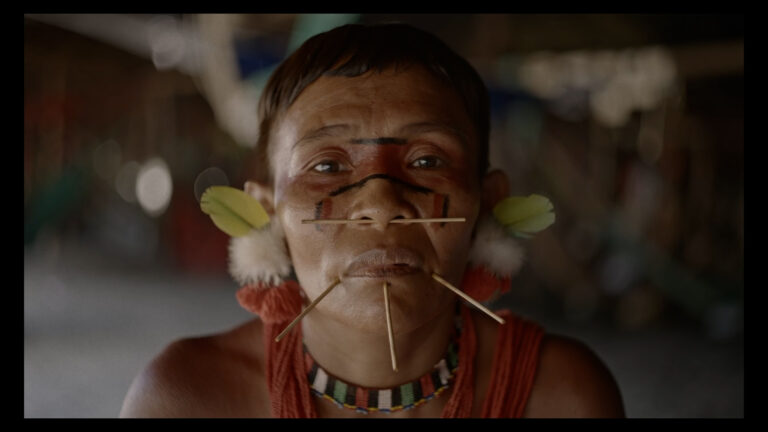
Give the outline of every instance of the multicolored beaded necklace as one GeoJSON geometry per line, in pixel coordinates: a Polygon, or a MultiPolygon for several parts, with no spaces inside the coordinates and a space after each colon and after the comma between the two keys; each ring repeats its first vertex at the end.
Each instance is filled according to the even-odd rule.
{"type": "Polygon", "coordinates": [[[434,366],[432,370],[418,379],[393,388],[366,388],[347,383],[329,374],[315,362],[304,344],[304,354],[308,380],[314,395],[334,402],[338,407],[352,409],[359,413],[366,414],[377,411],[387,413],[414,408],[438,396],[449,387],[458,368],[458,338],[461,328],[460,318],[456,319],[456,329],[444,357],[434,366]]]}

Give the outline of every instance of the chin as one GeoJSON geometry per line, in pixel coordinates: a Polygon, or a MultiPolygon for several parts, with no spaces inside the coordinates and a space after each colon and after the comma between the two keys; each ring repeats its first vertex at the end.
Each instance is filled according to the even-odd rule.
{"type": "Polygon", "coordinates": [[[383,293],[383,284],[389,281],[390,305],[395,333],[406,332],[421,326],[434,319],[451,304],[453,293],[437,285],[430,276],[423,273],[404,276],[382,278],[378,277],[359,277],[346,279],[338,292],[332,293],[325,299],[331,301],[325,305],[321,302],[318,307],[323,306],[323,311],[333,315],[335,319],[360,329],[374,333],[386,333],[386,314],[383,293]]]}

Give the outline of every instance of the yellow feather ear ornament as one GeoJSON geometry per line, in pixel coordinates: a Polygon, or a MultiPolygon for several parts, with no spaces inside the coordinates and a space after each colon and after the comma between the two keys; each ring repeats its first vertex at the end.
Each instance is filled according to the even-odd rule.
{"type": "Polygon", "coordinates": [[[287,251],[283,229],[276,218],[271,220],[259,201],[244,191],[227,186],[214,186],[207,189],[201,198],[201,210],[209,215],[216,226],[232,237],[229,246],[229,271],[234,280],[240,284],[241,288],[237,293],[237,298],[242,307],[251,312],[260,316],[264,322],[271,323],[284,322],[291,319],[301,312],[302,303],[301,292],[297,282],[287,279],[291,273],[292,265],[287,251]]]}
{"type": "Polygon", "coordinates": [[[480,221],[469,255],[469,263],[462,282],[462,289],[469,295],[479,301],[487,301],[497,292],[503,293],[509,290],[512,277],[518,273],[523,264],[525,255],[524,249],[517,239],[530,239],[536,233],[545,229],[556,221],[551,202],[545,197],[533,194],[527,197],[513,196],[500,201],[494,208],[492,213],[480,221]]]}

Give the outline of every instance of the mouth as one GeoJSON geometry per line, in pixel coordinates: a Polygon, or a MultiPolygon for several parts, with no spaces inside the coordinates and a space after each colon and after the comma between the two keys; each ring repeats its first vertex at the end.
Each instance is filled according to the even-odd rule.
{"type": "Polygon", "coordinates": [[[398,248],[378,248],[367,251],[357,256],[348,266],[345,273],[345,277],[358,277],[377,278],[405,276],[422,272],[423,259],[420,255],[410,249],[397,247],[398,248]]]}

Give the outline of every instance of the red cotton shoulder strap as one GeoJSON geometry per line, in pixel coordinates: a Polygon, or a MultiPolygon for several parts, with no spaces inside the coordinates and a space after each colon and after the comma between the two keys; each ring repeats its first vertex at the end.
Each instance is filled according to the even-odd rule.
{"type": "Polygon", "coordinates": [[[495,312],[505,320],[505,324],[501,326],[498,333],[490,380],[481,414],[482,418],[518,418],[522,416],[532,388],[539,360],[539,348],[544,332],[541,326],[531,321],[515,316],[508,310],[495,312]]]}
{"type": "Polygon", "coordinates": [[[286,327],[289,321],[273,324],[265,324],[264,329],[265,344],[267,353],[266,366],[266,375],[271,401],[271,413],[274,418],[316,418],[317,414],[308,385],[304,368],[303,353],[301,341],[301,326],[289,333],[279,342],[275,342],[275,338],[286,327]]]}

